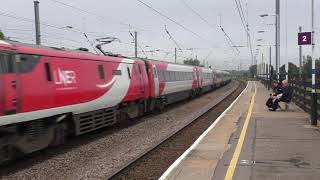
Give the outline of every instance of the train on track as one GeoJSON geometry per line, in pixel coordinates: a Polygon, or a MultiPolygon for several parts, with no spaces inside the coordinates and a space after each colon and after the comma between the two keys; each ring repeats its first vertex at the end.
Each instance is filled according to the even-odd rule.
{"type": "Polygon", "coordinates": [[[77,136],[104,127],[112,125],[123,120],[136,118],[154,110],[163,108],[169,104],[189,98],[192,98],[209,91],[232,80],[228,72],[215,71],[210,68],[199,67],[146,59],[131,58],[119,56],[103,56],[84,51],[32,45],[8,41],[0,41],[0,164],[10,161],[18,155],[28,154],[45,148],[49,146],[57,146],[65,142],[68,136],[77,136]]]}

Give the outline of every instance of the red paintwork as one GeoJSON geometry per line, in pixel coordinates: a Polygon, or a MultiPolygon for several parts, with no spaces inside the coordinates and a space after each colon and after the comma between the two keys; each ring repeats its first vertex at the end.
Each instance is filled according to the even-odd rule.
{"type": "MultiPolygon", "coordinates": [[[[112,85],[107,88],[100,88],[96,85],[106,84],[111,81],[114,76],[112,71],[117,69],[123,58],[119,57],[101,56],[84,52],[64,51],[36,46],[18,44],[10,45],[4,44],[0,42],[0,51],[10,52],[14,52],[18,54],[31,54],[40,55],[40,60],[32,72],[23,74],[0,74],[0,116],[3,116],[5,111],[11,110],[15,110],[19,113],[72,105],[91,101],[100,97],[109,91],[112,85]],[[58,75],[59,71],[69,74],[69,83],[63,84],[58,75]],[[52,79],[51,83],[47,80],[45,69],[45,63],[50,63],[52,79]],[[98,65],[104,65],[105,79],[101,81],[97,69],[98,65]],[[17,104],[12,103],[14,99],[17,99],[17,104]]],[[[155,94],[154,78],[152,66],[156,66],[158,74],[167,69],[169,63],[161,61],[135,59],[132,68],[130,86],[122,101],[123,102],[154,98],[155,94]]],[[[202,76],[198,75],[202,72],[202,67],[193,67],[193,80],[192,89],[197,89],[202,87],[202,76]]],[[[162,95],[165,88],[165,82],[159,81],[159,94],[162,95]]]]}
{"type": "Polygon", "coordinates": [[[17,99],[16,79],[16,75],[12,74],[5,74],[7,75],[2,75],[2,82],[3,88],[2,90],[5,95],[3,98],[3,106],[5,111],[14,110],[18,109],[17,108],[17,104],[14,103],[17,99]]]}
{"type": "MultiPolygon", "coordinates": [[[[154,81],[153,70],[152,66],[155,65],[157,69],[159,75],[161,72],[166,71],[167,67],[168,67],[168,63],[160,61],[152,60],[147,60],[146,63],[148,71],[149,81],[149,91],[150,97],[154,98],[155,96],[155,90],[154,81]]],[[[165,84],[165,82],[161,81],[159,81],[159,94],[162,95],[164,90],[165,84]]]]}
{"type": "MultiPolygon", "coordinates": [[[[105,84],[111,81],[113,77],[112,70],[116,70],[123,58],[118,57],[100,56],[88,53],[74,52],[68,52],[50,49],[38,48],[19,45],[14,45],[15,53],[41,55],[40,61],[32,72],[18,75],[12,74],[0,75],[0,83],[4,85],[0,88],[2,100],[6,101],[0,105],[1,116],[6,110],[16,109],[18,113],[27,112],[71,105],[82,103],[94,100],[108,92],[112,85],[107,88],[98,88],[96,84],[105,84]],[[75,73],[75,81],[68,84],[61,84],[58,74],[59,69],[61,71],[72,71],[71,75],[75,73]],[[50,63],[51,73],[53,81],[49,82],[46,78],[46,74],[44,66],[45,63],[50,63]],[[105,80],[100,80],[97,69],[98,65],[104,65],[105,80]],[[17,81],[17,88],[16,90],[11,87],[11,81],[17,81]],[[18,102],[17,107],[13,107],[12,100],[18,97],[18,102]]],[[[123,101],[132,101],[138,99],[148,98],[149,94],[147,75],[144,66],[144,61],[140,60],[135,60],[133,67],[131,78],[130,87],[123,101]],[[142,75],[138,77],[138,64],[142,71],[142,75]]],[[[8,49],[7,45],[0,44],[0,50],[8,49]]]]}
{"type": "Polygon", "coordinates": [[[135,59],[135,64],[133,65],[131,77],[131,81],[130,88],[126,96],[123,101],[125,102],[134,100],[143,99],[149,98],[149,88],[148,84],[149,84],[148,80],[148,76],[145,67],[145,62],[141,60],[135,59]],[[138,65],[139,66],[140,66],[141,73],[140,73],[138,65]]]}
{"type": "Polygon", "coordinates": [[[198,79],[198,74],[197,70],[198,72],[197,67],[194,67],[193,70],[193,80],[192,89],[194,90],[199,88],[198,79]]]}
{"type": "Polygon", "coordinates": [[[103,89],[96,86],[96,84],[101,84],[109,82],[113,78],[111,69],[116,69],[120,63],[106,62],[92,61],[75,59],[50,57],[42,56],[39,63],[32,73],[24,74],[20,75],[18,87],[20,92],[20,103],[19,112],[26,112],[43,109],[47,109],[57,107],[82,103],[96,99],[106,93],[110,88],[103,89]],[[75,72],[76,76],[76,83],[66,84],[57,84],[59,80],[57,73],[58,69],[63,70],[71,70],[75,72]],[[52,82],[48,82],[45,75],[44,64],[46,62],[50,62],[53,80],[52,82]],[[97,71],[97,66],[104,63],[105,73],[105,80],[100,80],[97,71]]]}

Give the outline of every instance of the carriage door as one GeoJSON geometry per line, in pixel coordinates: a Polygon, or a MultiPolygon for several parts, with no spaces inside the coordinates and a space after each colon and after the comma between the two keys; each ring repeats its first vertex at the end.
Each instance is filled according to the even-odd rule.
{"type": "Polygon", "coordinates": [[[15,72],[15,61],[14,56],[4,53],[0,53],[0,105],[0,114],[8,115],[17,113],[18,108],[17,105],[18,98],[17,95],[17,75],[15,72]]]}
{"type": "Polygon", "coordinates": [[[145,85],[143,79],[142,73],[142,69],[140,64],[137,64],[138,68],[137,72],[138,71],[137,75],[138,73],[139,88],[141,94],[144,94],[145,90],[145,85]]]}
{"type": "Polygon", "coordinates": [[[155,65],[152,65],[154,82],[155,97],[158,97],[159,95],[159,80],[157,70],[155,65]]]}
{"type": "Polygon", "coordinates": [[[197,88],[201,88],[200,83],[200,79],[199,70],[200,69],[196,68],[196,74],[197,84],[197,88]]]}

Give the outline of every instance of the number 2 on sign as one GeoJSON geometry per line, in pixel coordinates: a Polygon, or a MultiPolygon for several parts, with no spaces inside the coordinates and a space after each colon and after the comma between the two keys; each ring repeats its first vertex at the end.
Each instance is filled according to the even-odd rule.
{"type": "Polygon", "coordinates": [[[306,42],[307,42],[307,36],[302,36],[302,38],[303,40],[301,41],[306,42]]]}

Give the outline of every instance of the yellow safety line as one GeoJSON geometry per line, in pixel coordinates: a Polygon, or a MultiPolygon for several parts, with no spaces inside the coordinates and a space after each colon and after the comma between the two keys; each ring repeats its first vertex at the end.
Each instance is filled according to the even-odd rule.
{"type": "Polygon", "coordinates": [[[255,89],[255,91],[251,99],[251,102],[249,108],[244,125],[239,138],[235,151],[232,158],[226,174],[224,179],[227,180],[232,180],[237,164],[242,148],[246,134],[248,127],[252,114],[255,98],[257,90],[256,86],[255,89]]]}

